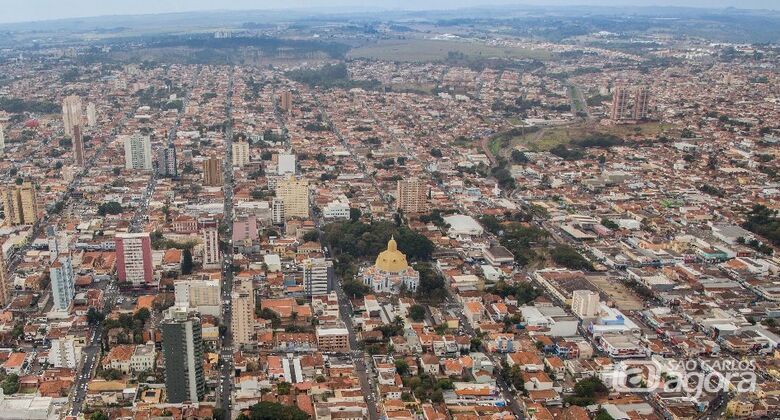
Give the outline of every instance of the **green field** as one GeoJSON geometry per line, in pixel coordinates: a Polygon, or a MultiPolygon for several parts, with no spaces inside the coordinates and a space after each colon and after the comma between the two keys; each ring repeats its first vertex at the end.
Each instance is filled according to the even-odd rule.
{"type": "Polygon", "coordinates": [[[648,123],[606,126],[590,123],[581,123],[563,126],[541,128],[536,131],[518,135],[516,131],[500,133],[491,138],[489,145],[492,152],[497,156],[501,154],[506,155],[517,146],[523,146],[532,151],[548,151],[556,146],[597,134],[611,134],[628,141],[656,137],[674,130],[674,126],[657,122],[646,122],[648,123]]]}
{"type": "Polygon", "coordinates": [[[413,39],[393,40],[381,41],[355,48],[349,51],[348,58],[360,58],[390,61],[425,62],[446,60],[450,52],[462,54],[469,58],[535,59],[544,60],[554,57],[550,51],[510,47],[496,47],[474,42],[460,41],[413,39]]]}

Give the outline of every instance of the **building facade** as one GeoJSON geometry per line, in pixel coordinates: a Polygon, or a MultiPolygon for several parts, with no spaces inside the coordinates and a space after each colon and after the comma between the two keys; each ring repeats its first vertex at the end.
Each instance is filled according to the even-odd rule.
{"type": "Polygon", "coordinates": [[[24,182],[22,185],[10,187],[3,191],[3,200],[6,224],[10,226],[23,225],[33,225],[37,220],[37,216],[38,210],[36,188],[31,182],[24,182]]]}
{"type": "Polygon", "coordinates": [[[300,218],[305,219],[309,217],[309,185],[307,180],[291,177],[277,183],[276,191],[276,195],[284,204],[284,221],[288,220],[292,218],[300,218]]]}
{"type": "Polygon", "coordinates": [[[153,279],[152,251],[149,233],[121,233],[116,235],[115,241],[116,247],[116,262],[118,277],[121,282],[127,282],[133,285],[140,285],[152,283],[153,279]]]}
{"type": "Polygon", "coordinates": [[[179,404],[186,401],[195,402],[202,400],[205,394],[205,380],[203,368],[203,360],[204,352],[200,319],[184,310],[174,309],[161,324],[163,351],[165,362],[165,380],[169,403],[179,404]]]}
{"type": "Polygon", "coordinates": [[[334,273],[333,262],[322,258],[310,258],[303,262],[303,272],[304,290],[307,296],[325,295],[329,293],[333,290],[334,273]]]}
{"type": "Polygon", "coordinates": [[[152,158],[151,141],[149,136],[142,135],[138,133],[133,134],[133,135],[126,137],[124,141],[125,161],[125,168],[131,170],[152,170],[152,158]]]}
{"type": "Polygon", "coordinates": [[[410,178],[397,181],[396,195],[397,205],[397,209],[401,211],[405,214],[417,214],[427,212],[427,195],[428,193],[426,184],[418,178],[410,178]]]}
{"type": "Polygon", "coordinates": [[[218,229],[209,227],[202,230],[203,250],[203,263],[204,267],[218,267],[220,263],[220,255],[218,235],[218,229]]]}
{"type": "Polygon", "coordinates": [[[69,309],[75,295],[75,278],[70,255],[66,254],[60,256],[51,264],[50,271],[50,280],[52,292],[53,308],[60,311],[65,311],[69,309]]]}
{"type": "Polygon", "coordinates": [[[238,167],[242,167],[248,164],[250,160],[250,152],[249,143],[245,141],[237,141],[232,143],[232,162],[233,166],[238,167]]]}
{"type": "Polygon", "coordinates": [[[223,184],[222,162],[219,157],[211,156],[203,161],[203,184],[206,186],[222,186],[223,184]]]}

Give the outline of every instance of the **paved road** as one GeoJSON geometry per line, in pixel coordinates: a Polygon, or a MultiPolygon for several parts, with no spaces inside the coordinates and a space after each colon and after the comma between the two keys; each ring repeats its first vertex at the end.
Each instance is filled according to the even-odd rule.
{"type": "MultiPolygon", "coordinates": [[[[368,362],[367,356],[365,352],[359,349],[356,335],[352,321],[352,311],[351,304],[344,292],[341,286],[341,281],[337,281],[334,288],[338,296],[339,302],[339,311],[349,334],[349,340],[351,352],[350,354],[355,364],[357,373],[361,386],[362,392],[365,397],[367,403],[370,420],[377,420],[379,417],[376,405],[376,396],[369,380],[369,374],[373,368],[373,364],[368,362]]],[[[377,377],[372,374],[372,380],[377,377]]]]}
{"type": "Polygon", "coordinates": [[[232,265],[233,261],[232,232],[233,210],[233,187],[232,144],[233,136],[232,103],[234,74],[231,70],[228,86],[226,103],[225,152],[225,160],[223,164],[224,194],[224,220],[228,227],[225,231],[225,237],[223,241],[229,244],[223,255],[222,293],[223,305],[222,322],[226,329],[222,337],[220,355],[221,368],[220,379],[217,394],[217,406],[223,409],[227,419],[232,417],[232,402],[231,398],[234,380],[233,356],[231,323],[232,313],[232,302],[231,298],[233,281],[232,265]]]}

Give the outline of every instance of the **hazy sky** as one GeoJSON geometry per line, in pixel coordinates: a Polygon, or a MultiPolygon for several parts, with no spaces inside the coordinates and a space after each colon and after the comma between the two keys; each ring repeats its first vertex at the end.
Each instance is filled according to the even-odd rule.
{"type": "Polygon", "coordinates": [[[519,4],[542,5],[599,5],[614,6],[618,5],[641,6],[665,5],[680,6],[758,8],[780,9],[780,0],[361,0],[121,0],[0,0],[0,23],[107,15],[140,14],[223,9],[264,9],[344,7],[378,8],[389,9],[443,9],[468,6],[519,4]]]}

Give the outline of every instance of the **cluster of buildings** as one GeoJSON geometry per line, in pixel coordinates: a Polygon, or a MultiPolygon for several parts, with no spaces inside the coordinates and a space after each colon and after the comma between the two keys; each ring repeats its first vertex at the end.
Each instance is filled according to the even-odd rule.
{"type": "MultiPolygon", "coordinates": [[[[0,71],[13,76],[0,90],[4,96],[54,104],[55,112],[24,111],[0,116],[3,223],[0,280],[0,363],[20,392],[0,397],[0,418],[12,418],[25,409],[39,418],[72,417],[101,410],[113,418],[212,418],[221,412],[234,418],[261,401],[293,406],[315,419],[590,419],[604,413],[615,419],[689,419],[729,412],[734,417],[778,414],[780,263],[775,254],[776,240],[746,229],[746,212],[755,204],[778,208],[777,154],[780,82],[764,60],[714,64],[703,70],[683,64],[642,69],[627,55],[594,48],[587,54],[562,56],[534,73],[440,64],[351,60],[347,67],[352,80],[379,81],[386,89],[320,89],[291,79],[285,68],[178,64],[107,66],[63,84],[59,76],[65,66],[52,58],[46,70],[26,58],[1,63],[0,71]],[[644,380],[710,371],[704,364],[680,370],[689,361],[748,361],[756,381],[746,393],[730,382],[717,392],[682,389],[633,392],[620,387],[626,362],[648,365],[644,380]],[[430,261],[413,261],[401,236],[381,237],[388,245],[376,255],[345,256],[322,241],[323,225],[379,222],[401,224],[433,245],[430,261]],[[620,137],[620,142],[593,146],[572,137],[580,156],[565,155],[533,140],[571,129],[620,137]],[[597,380],[605,385],[596,395],[581,395],[580,382],[597,380]],[[579,256],[577,268],[559,249],[579,256]],[[571,72],[579,67],[599,70],[586,74],[571,72]]],[[[359,245],[378,241],[371,231],[350,239],[359,245]]],[[[523,47],[523,42],[506,41],[502,46],[523,47]]],[[[696,46],[717,55],[717,46],[696,46]]],[[[574,47],[549,45],[557,53],[574,47]]]]}

